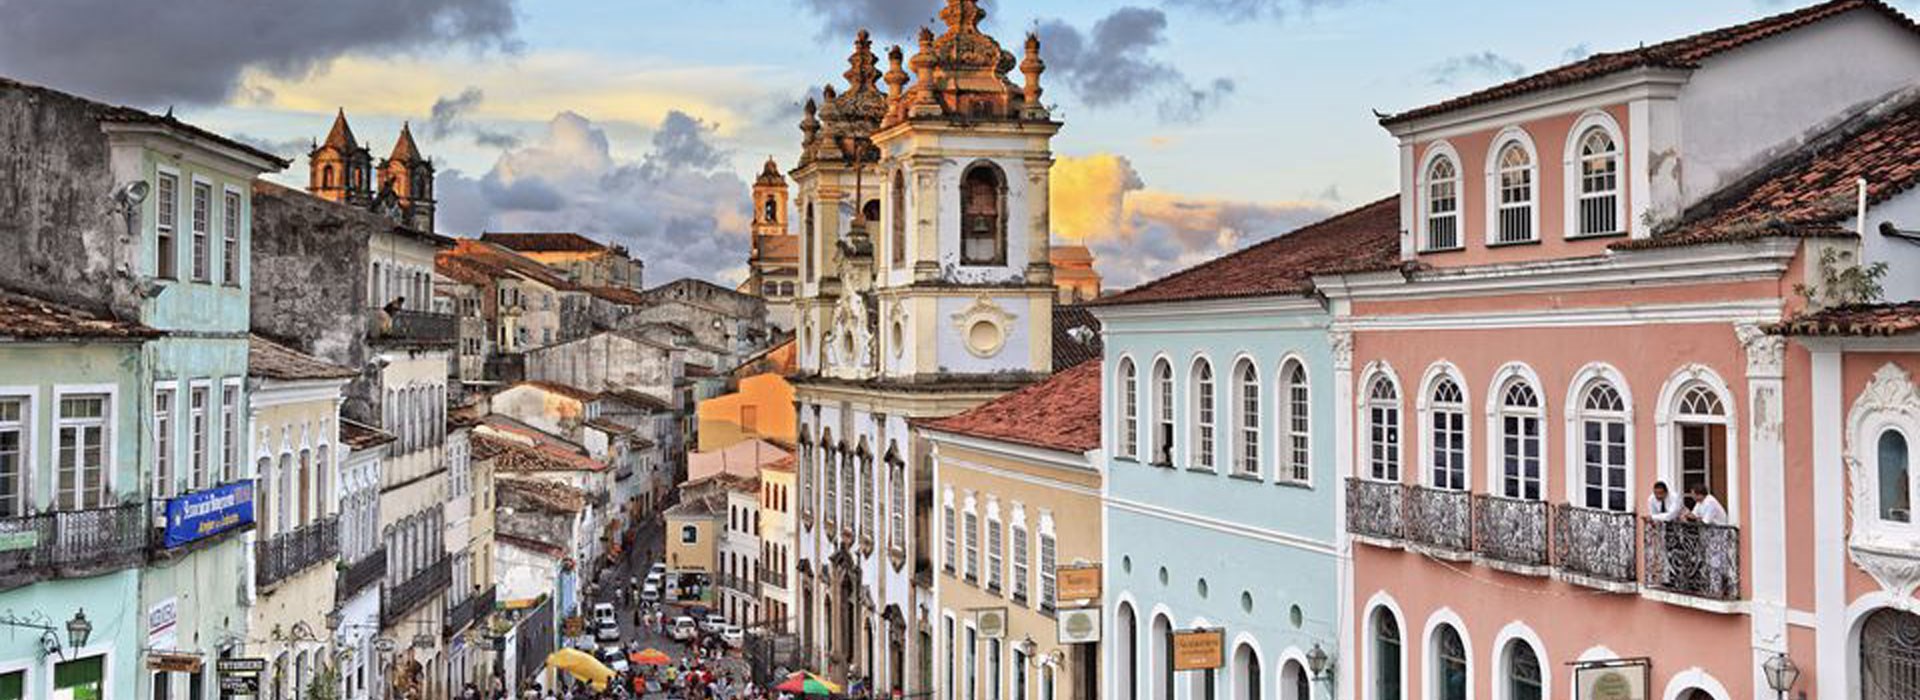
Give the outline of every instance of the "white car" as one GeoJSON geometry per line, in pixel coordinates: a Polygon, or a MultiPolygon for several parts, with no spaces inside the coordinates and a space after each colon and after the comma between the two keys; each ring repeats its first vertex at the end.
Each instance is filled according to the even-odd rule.
{"type": "Polygon", "coordinates": [[[729,626],[723,615],[715,613],[709,613],[699,623],[700,629],[708,633],[715,634],[719,633],[724,627],[729,626]]]}
{"type": "Polygon", "coordinates": [[[625,652],[617,645],[600,646],[596,654],[600,661],[613,671],[623,674],[630,670],[629,661],[625,652]]]}
{"type": "Polygon", "coordinates": [[[719,635],[723,642],[730,648],[738,649],[744,645],[745,637],[743,628],[730,624],[724,624],[720,630],[719,635]]]}
{"type": "Polygon", "coordinates": [[[656,562],[651,565],[648,578],[653,579],[664,575],[668,570],[664,562],[656,562]]]}
{"type": "Polygon", "coordinates": [[[689,641],[696,637],[698,632],[697,622],[691,617],[687,616],[679,616],[674,619],[670,631],[670,637],[677,641],[689,641]]]}
{"type": "Polygon", "coordinates": [[[595,635],[596,641],[605,642],[618,642],[620,638],[620,631],[617,618],[617,614],[613,606],[607,603],[595,604],[593,611],[593,618],[595,625],[595,635]]]}
{"type": "Polygon", "coordinates": [[[661,600],[661,594],[659,588],[650,583],[642,589],[640,596],[640,600],[647,602],[657,602],[661,600]]]}

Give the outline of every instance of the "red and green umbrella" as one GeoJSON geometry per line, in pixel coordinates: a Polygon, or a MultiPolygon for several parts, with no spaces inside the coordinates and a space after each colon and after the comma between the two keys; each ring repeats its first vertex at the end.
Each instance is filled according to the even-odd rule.
{"type": "Polygon", "coordinates": [[[810,672],[800,671],[790,675],[784,680],[773,687],[774,690],[805,695],[833,695],[842,693],[841,687],[810,672]]]}

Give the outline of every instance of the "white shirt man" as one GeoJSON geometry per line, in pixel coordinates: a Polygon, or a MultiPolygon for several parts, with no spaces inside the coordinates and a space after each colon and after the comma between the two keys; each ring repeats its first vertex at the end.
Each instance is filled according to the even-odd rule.
{"type": "Polygon", "coordinates": [[[1709,525],[1727,525],[1729,516],[1725,509],[1715,497],[1702,491],[1694,496],[1695,504],[1692,510],[1693,515],[1699,522],[1709,525]]]}
{"type": "Polygon", "coordinates": [[[1656,483],[1652,492],[1648,498],[1646,506],[1646,517],[1655,521],[1670,521],[1676,519],[1681,513],[1681,506],[1663,483],[1656,483]]]}

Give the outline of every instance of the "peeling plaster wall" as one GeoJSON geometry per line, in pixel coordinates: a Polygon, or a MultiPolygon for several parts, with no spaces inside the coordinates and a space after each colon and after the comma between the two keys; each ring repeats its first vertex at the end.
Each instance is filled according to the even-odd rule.
{"type": "Polygon", "coordinates": [[[52,92],[30,88],[0,80],[0,210],[9,214],[0,218],[0,243],[10,254],[0,257],[0,279],[7,287],[83,308],[98,309],[108,305],[122,318],[134,318],[139,310],[122,277],[114,274],[133,258],[133,242],[127,236],[127,219],[112,211],[111,196],[115,186],[108,141],[98,122],[104,106],[52,92]]]}
{"type": "MultiPolygon", "coordinates": [[[[323,359],[350,368],[366,368],[369,357],[367,339],[371,321],[363,300],[367,297],[369,242],[374,232],[391,226],[390,222],[375,215],[268,184],[255,187],[253,218],[251,329],[323,359]]],[[[371,425],[380,425],[378,410],[371,398],[374,377],[364,376],[351,384],[343,411],[349,418],[371,425]]]]}

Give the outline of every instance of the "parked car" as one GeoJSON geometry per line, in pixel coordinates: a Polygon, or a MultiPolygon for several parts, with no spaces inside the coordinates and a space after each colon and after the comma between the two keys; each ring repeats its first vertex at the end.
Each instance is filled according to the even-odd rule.
{"type": "Polygon", "coordinates": [[[658,587],[650,583],[641,589],[640,600],[644,602],[657,602],[661,600],[661,593],[658,587]]]}
{"type": "Polygon", "coordinates": [[[649,579],[664,576],[668,570],[664,562],[654,562],[649,569],[649,579]]]}
{"type": "Polygon", "coordinates": [[[613,606],[607,603],[595,604],[593,611],[593,619],[595,623],[595,635],[596,641],[617,643],[620,638],[620,631],[617,618],[617,614],[613,606]]]}
{"type": "Polygon", "coordinates": [[[670,631],[670,637],[675,640],[684,642],[694,639],[698,633],[698,625],[693,617],[683,616],[674,618],[670,631]]]}
{"type": "Polygon", "coordinates": [[[598,648],[596,655],[602,663],[615,672],[625,674],[630,668],[627,655],[618,644],[602,646],[598,648]]]}
{"type": "Polygon", "coordinates": [[[719,635],[722,641],[730,648],[738,649],[744,645],[745,638],[743,629],[738,626],[730,624],[726,624],[721,627],[719,635]]]}
{"type": "Polygon", "coordinates": [[[700,620],[699,626],[702,630],[711,634],[718,634],[722,628],[728,625],[727,621],[722,615],[715,613],[710,613],[700,620]]]}

